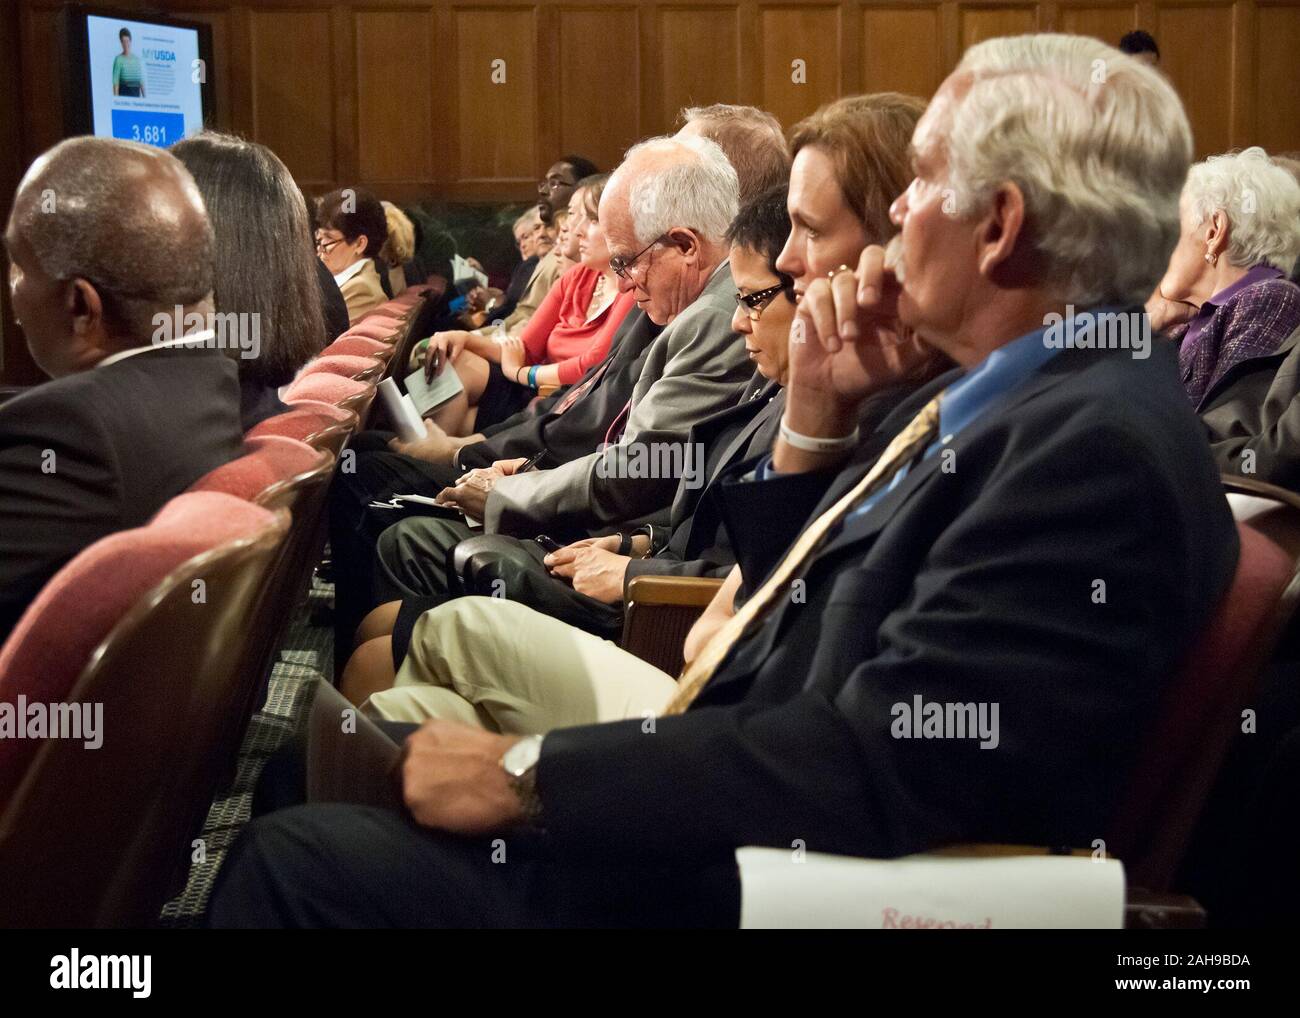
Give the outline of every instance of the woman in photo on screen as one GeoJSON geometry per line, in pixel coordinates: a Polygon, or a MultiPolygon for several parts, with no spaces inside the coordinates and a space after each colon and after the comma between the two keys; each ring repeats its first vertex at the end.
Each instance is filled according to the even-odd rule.
{"type": "Polygon", "coordinates": [[[124,27],[119,31],[119,38],[122,48],[122,53],[115,56],[112,69],[112,78],[113,92],[114,96],[145,98],[142,64],[138,57],[131,54],[132,36],[128,28],[124,27]]]}

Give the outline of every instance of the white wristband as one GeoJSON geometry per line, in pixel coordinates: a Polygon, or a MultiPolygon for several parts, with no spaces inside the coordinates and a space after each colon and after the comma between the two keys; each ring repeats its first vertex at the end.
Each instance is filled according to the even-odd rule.
{"type": "Polygon", "coordinates": [[[782,418],[779,428],[780,436],[793,448],[808,452],[821,453],[841,452],[855,447],[859,440],[859,430],[856,426],[849,435],[838,438],[830,438],[807,436],[791,430],[782,418]]]}

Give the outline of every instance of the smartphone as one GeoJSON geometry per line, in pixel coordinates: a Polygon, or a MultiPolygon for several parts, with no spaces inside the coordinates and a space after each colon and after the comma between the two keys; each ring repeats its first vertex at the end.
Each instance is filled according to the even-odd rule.
{"type": "Polygon", "coordinates": [[[542,548],[548,552],[556,552],[564,546],[547,535],[537,535],[534,539],[542,548]]]}

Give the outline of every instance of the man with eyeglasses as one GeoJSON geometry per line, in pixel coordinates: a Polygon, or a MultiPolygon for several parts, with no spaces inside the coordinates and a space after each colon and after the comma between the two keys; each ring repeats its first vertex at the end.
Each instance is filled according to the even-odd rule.
{"type": "Polygon", "coordinates": [[[555,212],[567,207],[574,190],[581,179],[599,173],[597,167],[587,159],[576,155],[565,155],[551,166],[536,186],[539,197],[537,208],[544,224],[550,224],[555,212]]]}
{"type": "MultiPolygon", "coordinates": [[[[502,533],[531,538],[543,533],[562,541],[586,537],[589,532],[646,516],[666,524],[686,456],[676,456],[677,470],[641,471],[648,450],[686,449],[691,426],[734,403],[753,374],[745,348],[732,329],[736,288],[728,263],[725,236],[737,209],[738,181],[734,170],[718,145],[704,138],[657,138],[633,147],[607,186],[598,211],[622,292],[633,292],[640,313],[664,330],[647,350],[630,397],[591,452],[550,469],[516,472],[521,460],[506,460],[472,471],[440,493],[440,499],[483,521],[485,534],[502,533]]],[[[442,597],[450,592],[449,552],[473,533],[461,521],[417,517],[401,521],[380,535],[373,586],[374,604],[416,596],[442,597]]]]}
{"type": "MultiPolygon", "coordinates": [[[[419,599],[404,603],[392,637],[379,636],[360,647],[343,676],[342,691],[359,703],[374,692],[369,709],[389,720],[414,721],[437,715],[446,691],[439,679],[454,677],[458,693],[464,680],[473,681],[489,700],[513,680],[501,657],[521,645],[556,647],[582,639],[592,652],[555,655],[548,681],[528,681],[543,696],[533,717],[540,727],[511,730],[538,731],[557,723],[560,702],[591,704],[590,697],[550,696],[552,692],[580,688],[592,679],[582,664],[601,657],[604,641],[616,639],[622,626],[625,583],[637,575],[725,577],[735,560],[718,508],[716,485],[727,468],[765,453],[774,441],[784,406],[789,328],[795,312],[794,280],[774,267],[790,231],[784,184],[743,205],[728,231],[729,263],[737,287],[732,324],[755,371],[734,404],[700,420],[691,429],[685,446],[691,461],[674,494],[667,520],[645,523],[629,519],[616,534],[589,536],[550,553],[537,541],[496,534],[469,538],[455,549],[465,594],[498,595],[486,606],[483,597],[464,597],[425,615],[436,604],[419,599]],[[432,669],[430,654],[452,629],[459,629],[464,657],[444,655],[440,666],[432,669]],[[402,662],[402,682],[390,690],[395,662],[402,662]],[[571,625],[603,639],[594,642],[570,630],[571,625]]],[[[617,667],[602,677],[621,682],[625,669],[617,667]]],[[[627,704],[623,691],[615,690],[610,703],[627,704]]],[[[566,722],[597,720],[586,713],[566,722]]],[[[634,478],[612,483],[639,484],[634,478]]],[[[524,721],[517,710],[511,721],[524,721]]]]}

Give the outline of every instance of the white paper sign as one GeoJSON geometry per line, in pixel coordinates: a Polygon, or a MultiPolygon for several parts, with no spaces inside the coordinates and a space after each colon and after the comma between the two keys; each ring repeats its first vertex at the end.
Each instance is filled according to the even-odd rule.
{"type": "Polygon", "coordinates": [[[1072,856],[960,857],[924,854],[892,860],[864,859],[782,849],[747,847],[736,850],[742,885],[741,929],[800,928],[904,929],[1119,928],[1123,927],[1125,885],[1123,867],[1117,860],[1072,856]]]}

